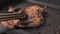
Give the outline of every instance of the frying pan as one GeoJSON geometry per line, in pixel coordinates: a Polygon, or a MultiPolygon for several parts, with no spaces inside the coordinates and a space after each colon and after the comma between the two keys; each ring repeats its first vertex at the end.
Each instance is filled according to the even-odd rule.
{"type": "MultiPolygon", "coordinates": [[[[12,29],[6,33],[9,34],[14,34],[12,33],[17,34],[60,34],[60,10],[55,8],[48,5],[47,7],[49,8],[46,8],[47,14],[45,16],[44,24],[43,24],[40,26],[39,27],[30,29],[31,28],[19,29],[12,29]]],[[[22,4],[16,5],[18,6],[22,6],[23,8],[28,7],[32,5],[41,5],[41,4],[33,2],[28,1],[28,2],[22,4]]],[[[55,6],[57,6],[56,4],[55,6]]],[[[58,6],[58,8],[59,8],[59,7],[58,6]]]]}

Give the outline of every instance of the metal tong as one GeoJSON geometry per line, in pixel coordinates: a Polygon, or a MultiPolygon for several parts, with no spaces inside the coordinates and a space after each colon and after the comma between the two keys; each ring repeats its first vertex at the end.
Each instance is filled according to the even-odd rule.
{"type": "Polygon", "coordinates": [[[0,20],[4,20],[11,19],[23,18],[27,16],[26,15],[25,11],[21,10],[19,12],[7,13],[0,13],[0,20]]]}

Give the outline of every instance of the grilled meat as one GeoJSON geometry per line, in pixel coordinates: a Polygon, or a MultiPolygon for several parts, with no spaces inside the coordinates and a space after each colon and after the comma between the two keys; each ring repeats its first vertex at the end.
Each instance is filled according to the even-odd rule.
{"type": "Polygon", "coordinates": [[[17,19],[15,20],[9,20],[1,22],[3,26],[11,28],[14,28],[15,24],[16,26],[18,22],[19,22],[21,21],[17,19]]]}
{"type": "Polygon", "coordinates": [[[34,6],[33,6],[26,8],[26,12],[28,16],[28,21],[27,19],[28,23],[31,22],[28,26],[27,24],[27,27],[35,27],[41,24],[44,18],[43,19],[43,14],[42,14],[44,9],[36,5],[34,6]]]}
{"type": "Polygon", "coordinates": [[[32,6],[31,6],[25,9],[24,11],[26,12],[27,16],[26,17],[28,18],[24,19],[25,18],[22,19],[10,20],[0,22],[4,25],[2,26],[5,26],[11,28],[15,28],[15,26],[21,27],[25,28],[23,27],[36,27],[42,24],[42,23],[44,19],[43,15],[44,11],[44,8],[42,8],[36,5],[32,6]]]}

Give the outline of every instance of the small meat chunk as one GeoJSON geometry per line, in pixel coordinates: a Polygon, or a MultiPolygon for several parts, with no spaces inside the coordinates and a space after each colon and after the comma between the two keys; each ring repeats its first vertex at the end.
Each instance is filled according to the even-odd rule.
{"type": "Polygon", "coordinates": [[[19,20],[15,19],[17,20],[11,20],[3,21],[1,22],[3,26],[11,28],[15,28],[13,27],[15,26],[21,21],[19,20]]]}
{"type": "Polygon", "coordinates": [[[14,8],[13,7],[9,7],[8,10],[8,12],[11,12],[9,13],[14,12],[14,8]]]}

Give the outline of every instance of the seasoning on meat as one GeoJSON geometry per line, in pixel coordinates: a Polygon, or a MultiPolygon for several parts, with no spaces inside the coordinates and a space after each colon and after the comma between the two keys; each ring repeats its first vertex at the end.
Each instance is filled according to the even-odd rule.
{"type": "Polygon", "coordinates": [[[34,6],[33,6],[26,8],[26,12],[28,16],[28,20],[26,20],[30,22],[31,21],[33,22],[31,23],[28,25],[26,26],[28,27],[35,27],[41,24],[43,20],[43,16],[42,13],[44,9],[36,5],[34,6]]]}
{"type": "MultiPolygon", "coordinates": [[[[10,28],[16,28],[13,26],[17,26],[21,28],[21,27],[25,27],[23,28],[28,27],[36,27],[42,24],[42,23],[44,19],[43,15],[44,9],[45,8],[42,8],[36,5],[32,6],[31,6],[27,8],[24,10],[26,12],[28,19],[27,17],[25,21],[24,17],[21,21],[20,19],[12,20],[3,21],[0,23],[4,24],[2,25],[10,28]]],[[[12,9],[12,8],[11,7],[11,9],[12,9]]]]}
{"type": "Polygon", "coordinates": [[[14,28],[15,24],[16,26],[18,22],[19,22],[21,21],[17,19],[15,20],[9,20],[1,22],[3,26],[11,28],[14,28]]]}

